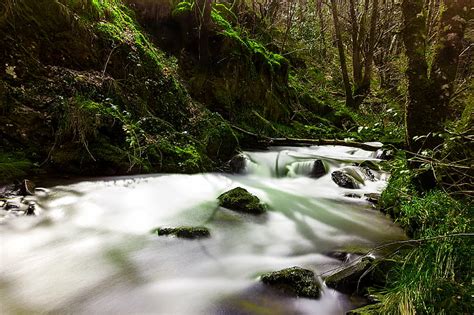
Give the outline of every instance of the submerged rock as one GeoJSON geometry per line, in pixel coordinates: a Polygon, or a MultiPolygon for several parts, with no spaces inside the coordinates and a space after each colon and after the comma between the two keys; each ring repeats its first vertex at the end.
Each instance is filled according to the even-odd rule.
{"type": "Polygon", "coordinates": [[[265,284],[285,294],[292,296],[310,298],[316,299],[320,297],[321,292],[321,288],[312,271],[298,267],[294,267],[267,273],[261,276],[261,281],[265,284]]]}
{"type": "Polygon", "coordinates": [[[366,167],[362,167],[358,168],[360,169],[366,180],[372,181],[372,182],[376,181],[376,177],[374,173],[370,168],[366,167]]]}
{"type": "Polygon", "coordinates": [[[356,179],[342,171],[336,171],[332,172],[331,176],[333,180],[338,186],[349,189],[358,189],[359,187],[358,183],[357,183],[356,179]]]}
{"type": "Polygon", "coordinates": [[[175,236],[179,238],[191,239],[206,238],[210,237],[210,232],[208,228],[204,227],[186,227],[182,227],[172,228],[157,228],[151,232],[155,233],[160,236],[175,236]]]}
{"type": "Polygon", "coordinates": [[[266,206],[260,202],[259,198],[251,194],[246,190],[240,187],[238,187],[223,194],[218,197],[219,203],[220,206],[228,209],[240,212],[256,215],[262,214],[266,212],[266,206]]]}

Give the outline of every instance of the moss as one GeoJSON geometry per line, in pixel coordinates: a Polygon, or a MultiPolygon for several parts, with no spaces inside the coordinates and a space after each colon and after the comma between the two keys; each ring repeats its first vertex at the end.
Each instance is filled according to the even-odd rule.
{"type": "Polygon", "coordinates": [[[161,236],[175,236],[179,238],[192,239],[206,238],[210,237],[210,230],[205,227],[179,227],[175,228],[158,228],[153,230],[152,233],[161,236]]]}
{"type": "Polygon", "coordinates": [[[18,180],[24,178],[34,167],[33,163],[24,157],[20,154],[8,154],[0,152],[0,184],[6,184],[14,180],[18,180]]]}
{"type": "Polygon", "coordinates": [[[266,212],[266,206],[260,202],[260,200],[255,196],[251,194],[246,190],[240,187],[238,187],[223,194],[218,197],[219,205],[225,208],[239,212],[246,213],[254,215],[258,215],[262,214],[266,212]]]}
{"type": "Polygon", "coordinates": [[[265,284],[275,289],[284,294],[292,296],[316,299],[320,297],[320,287],[312,271],[298,267],[291,267],[293,268],[284,269],[279,271],[266,273],[261,276],[261,281],[265,284]]]}

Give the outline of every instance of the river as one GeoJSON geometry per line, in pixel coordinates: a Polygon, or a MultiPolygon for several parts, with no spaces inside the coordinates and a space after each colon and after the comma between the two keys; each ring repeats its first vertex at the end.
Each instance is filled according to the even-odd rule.
{"type": "Polygon", "coordinates": [[[97,179],[51,187],[36,194],[38,216],[11,218],[1,217],[0,232],[0,313],[7,314],[44,313],[107,314],[343,314],[353,306],[348,296],[325,287],[321,299],[285,298],[275,295],[257,280],[260,273],[295,266],[311,269],[318,275],[329,272],[343,263],[327,254],[331,251],[357,247],[371,247],[386,242],[405,238],[403,231],[371,206],[364,198],[350,198],[348,194],[380,193],[386,185],[388,174],[377,172],[375,181],[364,181],[357,190],[337,187],[330,175],[334,170],[350,167],[356,162],[371,161],[377,163],[373,152],[339,146],[316,146],[301,148],[278,148],[263,152],[245,152],[248,160],[243,174],[153,175],[97,179]],[[270,211],[259,217],[237,213],[218,207],[217,196],[235,187],[244,187],[270,206],[270,211]],[[209,239],[189,240],[158,236],[149,232],[156,227],[184,226],[207,226],[212,234],[209,239]],[[322,159],[329,172],[318,180],[308,177],[314,159],[322,159]]]}

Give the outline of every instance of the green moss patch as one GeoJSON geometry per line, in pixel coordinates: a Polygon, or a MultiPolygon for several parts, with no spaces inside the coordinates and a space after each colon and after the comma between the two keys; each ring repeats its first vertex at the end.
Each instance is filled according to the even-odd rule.
{"type": "Polygon", "coordinates": [[[223,194],[218,197],[219,203],[220,206],[225,208],[239,212],[255,215],[259,215],[265,213],[267,209],[266,205],[262,204],[259,199],[259,198],[251,194],[246,190],[240,187],[238,187],[223,194]]]}
{"type": "Polygon", "coordinates": [[[266,273],[261,276],[261,280],[264,284],[269,286],[284,294],[296,297],[300,297],[316,299],[320,297],[321,288],[312,271],[298,267],[291,267],[293,268],[284,269],[279,271],[266,273]]]}
{"type": "Polygon", "coordinates": [[[194,239],[207,238],[211,236],[209,229],[205,227],[190,227],[182,226],[184,227],[170,228],[157,228],[151,232],[160,236],[174,236],[179,238],[190,239],[194,239]]]}

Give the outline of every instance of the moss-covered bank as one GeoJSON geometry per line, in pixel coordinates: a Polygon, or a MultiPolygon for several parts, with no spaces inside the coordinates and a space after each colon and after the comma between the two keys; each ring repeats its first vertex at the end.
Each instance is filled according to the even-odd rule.
{"type": "Polygon", "coordinates": [[[96,1],[92,0],[75,1],[71,0],[8,0],[0,5],[0,124],[0,145],[5,155],[12,156],[11,152],[21,151],[22,159],[14,163],[1,162],[1,169],[10,169],[0,174],[2,182],[25,174],[18,169],[27,170],[26,162],[54,172],[93,175],[105,174],[110,175],[128,172],[196,172],[210,170],[232,156],[238,144],[235,134],[219,114],[214,114],[192,99],[180,81],[174,59],[165,56],[149,39],[135,20],[135,14],[119,0],[96,1]],[[19,167],[19,161],[26,161],[19,167]]]}

